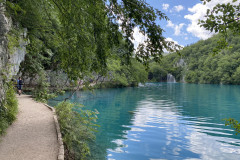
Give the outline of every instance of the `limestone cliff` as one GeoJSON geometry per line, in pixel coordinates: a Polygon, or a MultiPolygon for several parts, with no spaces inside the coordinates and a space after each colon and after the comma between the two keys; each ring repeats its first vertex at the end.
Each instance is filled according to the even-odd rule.
{"type": "Polygon", "coordinates": [[[8,46],[7,33],[9,32],[11,24],[10,25],[10,20],[6,17],[4,13],[5,11],[5,7],[3,2],[1,3],[0,4],[0,103],[3,99],[5,94],[4,83],[6,83],[7,74],[7,66],[10,56],[9,58],[8,50],[8,46]]]}
{"type": "Polygon", "coordinates": [[[6,17],[6,13],[5,0],[1,2],[0,3],[0,105],[5,96],[5,92],[6,88],[5,84],[12,78],[12,76],[17,74],[18,73],[20,64],[24,59],[26,52],[26,47],[27,43],[25,39],[26,37],[26,30],[22,31],[18,38],[18,42],[17,46],[14,46],[10,49],[12,50],[11,54],[8,46],[9,42],[8,35],[12,28],[13,28],[11,18],[6,17]]]}

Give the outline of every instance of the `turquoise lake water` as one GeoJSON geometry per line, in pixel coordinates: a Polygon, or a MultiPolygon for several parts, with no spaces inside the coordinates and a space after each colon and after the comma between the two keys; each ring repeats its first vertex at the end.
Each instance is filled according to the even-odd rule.
{"type": "MultiPolygon", "coordinates": [[[[97,123],[101,126],[96,134],[96,142],[92,147],[93,159],[106,160],[104,159],[115,160],[154,160],[167,159],[171,160],[186,159],[193,159],[236,160],[240,159],[240,135],[235,135],[234,130],[224,125],[223,118],[234,118],[240,121],[240,86],[220,85],[188,84],[176,83],[147,83],[146,85],[134,88],[108,89],[95,90],[94,93],[88,92],[78,92],[72,97],[71,101],[80,103],[85,105],[87,109],[96,109],[100,112],[98,121],[97,123]]],[[[62,99],[71,93],[66,93],[65,95],[57,98],[62,99]]],[[[49,104],[54,105],[57,101],[50,101],[49,104]]]]}

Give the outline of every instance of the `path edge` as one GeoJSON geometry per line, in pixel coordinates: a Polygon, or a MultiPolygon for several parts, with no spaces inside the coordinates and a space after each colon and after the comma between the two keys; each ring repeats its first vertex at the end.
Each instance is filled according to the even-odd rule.
{"type": "Polygon", "coordinates": [[[64,147],[62,137],[62,135],[60,131],[60,127],[57,116],[55,108],[48,105],[49,104],[44,103],[44,105],[50,109],[51,111],[52,109],[53,115],[53,116],[55,124],[57,135],[58,143],[59,145],[58,158],[56,159],[60,160],[64,160],[64,147]]]}

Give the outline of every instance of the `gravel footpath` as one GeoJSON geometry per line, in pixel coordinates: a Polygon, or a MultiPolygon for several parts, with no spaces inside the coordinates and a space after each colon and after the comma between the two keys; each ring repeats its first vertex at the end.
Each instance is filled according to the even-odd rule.
{"type": "Polygon", "coordinates": [[[22,96],[18,96],[19,108],[19,112],[16,120],[7,130],[7,135],[0,137],[0,160],[56,160],[58,155],[58,146],[57,135],[54,121],[53,116],[53,112],[42,103],[38,103],[32,100],[30,96],[24,95],[20,95],[22,96]]]}

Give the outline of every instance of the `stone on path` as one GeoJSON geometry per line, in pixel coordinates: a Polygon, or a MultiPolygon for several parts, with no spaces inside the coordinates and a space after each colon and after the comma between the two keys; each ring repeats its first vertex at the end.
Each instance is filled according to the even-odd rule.
{"type": "Polygon", "coordinates": [[[6,135],[0,137],[0,160],[56,160],[58,153],[58,146],[57,135],[53,117],[53,112],[41,103],[38,103],[32,100],[30,96],[24,95],[20,95],[22,96],[18,96],[19,106],[19,112],[16,120],[7,130],[6,135]]]}

